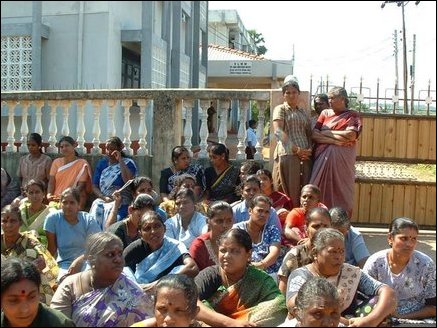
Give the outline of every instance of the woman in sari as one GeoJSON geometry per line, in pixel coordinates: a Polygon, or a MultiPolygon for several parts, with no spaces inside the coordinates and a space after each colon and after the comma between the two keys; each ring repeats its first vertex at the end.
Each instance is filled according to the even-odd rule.
{"type": "Polygon", "coordinates": [[[359,267],[353,266],[344,262],[344,254],[345,250],[343,234],[337,230],[332,228],[325,228],[317,231],[313,240],[313,247],[312,254],[315,261],[305,266],[295,270],[289,275],[287,290],[287,304],[288,308],[294,308],[297,293],[305,281],[314,276],[324,277],[334,285],[339,291],[342,302],[342,317],[341,322],[347,326],[362,327],[375,327],[382,323],[386,318],[396,310],[396,297],[393,289],[386,285],[376,280],[362,271],[359,267]],[[355,304],[357,291],[369,298],[373,298],[377,296],[377,304],[367,316],[354,317],[357,309],[355,304]],[[343,316],[352,314],[353,318],[347,319],[343,316]]]}
{"type": "Polygon", "coordinates": [[[29,231],[20,232],[20,226],[22,222],[18,208],[7,205],[2,209],[1,216],[2,239],[1,240],[1,254],[7,258],[12,257],[29,260],[35,264],[41,274],[40,297],[42,302],[49,305],[53,294],[53,288],[56,283],[56,279],[58,272],[58,267],[55,261],[46,248],[41,244],[33,233],[29,231]]]}
{"type": "Polygon", "coordinates": [[[322,111],[313,130],[312,138],[316,143],[314,157],[314,163],[310,183],[319,187],[321,192],[322,197],[321,201],[329,208],[336,206],[343,207],[351,218],[352,214],[354,198],[355,169],[356,153],[356,141],[362,129],[362,123],[358,112],[348,109],[349,102],[347,93],[345,89],[341,87],[334,87],[328,92],[328,96],[331,108],[322,111]]]}
{"type": "Polygon", "coordinates": [[[251,265],[252,240],[246,231],[239,229],[231,229],[222,236],[219,241],[219,251],[218,256],[220,264],[208,267],[201,271],[195,279],[199,292],[199,304],[200,309],[197,319],[211,326],[241,327],[246,326],[264,326],[271,327],[283,322],[287,313],[284,296],[280,292],[273,278],[263,271],[257,269],[251,265]]]}
{"type": "Polygon", "coordinates": [[[191,164],[191,157],[188,149],[183,146],[177,146],[173,148],[171,156],[172,166],[169,167],[161,171],[160,182],[159,181],[160,189],[160,194],[163,202],[169,199],[168,197],[170,193],[175,186],[175,184],[177,177],[185,173],[191,174],[196,177],[197,184],[196,189],[196,194],[202,194],[205,188],[205,179],[204,170],[202,166],[198,164],[191,164]]]}
{"type": "Polygon", "coordinates": [[[229,161],[229,151],[225,145],[219,143],[211,146],[209,150],[209,157],[212,165],[205,170],[206,188],[205,198],[207,202],[212,202],[218,200],[222,200],[231,204],[234,202],[239,200],[239,196],[237,194],[236,187],[240,184],[239,169],[231,165],[229,161]]]}
{"type": "Polygon", "coordinates": [[[187,249],[183,243],[171,238],[165,236],[165,225],[161,217],[156,212],[148,211],[142,217],[140,221],[139,228],[141,238],[133,242],[124,250],[123,254],[126,264],[134,275],[138,283],[143,284],[153,283],[163,276],[170,273],[183,273],[193,277],[199,272],[196,264],[189,254],[187,249]]]}
{"type": "MultiPolygon", "coordinates": [[[[99,202],[108,203],[114,200],[112,195],[116,190],[121,188],[126,182],[134,177],[137,173],[137,168],[135,162],[126,156],[123,151],[124,145],[118,137],[111,137],[106,142],[105,150],[106,152],[106,156],[99,160],[96,164],[92,181],[92,185],[93,191],[97,198],[93,203],[92,208],[96,208],[94,203],[99,202]]],[[[127,215],[127,208],[132,200],[132,196],[129,190],[125,190],[121,193],[122,201],[118,210],[118,220],[124,219],[127,215]]]]}
{"type": "Polygon", "coordinates": [[[126,276],[123,272],[124,260],[122,255],[123,245],[120,239],[112,233],[106,232],[100,232],[88,237],[85,255],[91,269],[71,275],[64,279],[56,291],[51,304],[51,308],[57,309],[73,320],[77,327],[126,327],[153,315],[153,304],[152,297],[144,292],[139,285],[126,276]]]}
{"type": "Polygon", "coordinates": [[[60,153],[64,156],[53,160],[50,172],[48,188],[47,199],[49,201],[59,202],[61,193],[66,189],[70,187],[78,187],[80,194],[80,209],[84,209],[88,194],[92,191],[91,180],[91,171],[89,163],[84,159],[78,158],[78,154],[74,149],[77,145],[76,141],[72,138],[68,136],[63,136],[59,141],[60,153]]]}
{"type": "Polygon", "coordinates": [[[229,230],[232,226],[234,222],[232,208],[228,203],[221,201],[216,201],[209,206],[207,216],[208,231],[194,239],[189,249],[190,254],[197,264],[200,271],[209,266],[215,265],[219,264],[217,256],[218,252],[218,241],[222,234],[229,230]]]}
{"type": "Polygon", "coordinates": [[[31,179],[24,187],[24,191],[26,196],[21,202],[20,207],[19,207],[23,224],[20,230],[23,231],[33,230],[37,232],[38,238],[45,244],[47,244],[47,240],[43,226],[46,217],[51,213],[56,212],[55,208],[50,207],[44,203],[46,192],[46,186],[43,181],[31,179]]]}

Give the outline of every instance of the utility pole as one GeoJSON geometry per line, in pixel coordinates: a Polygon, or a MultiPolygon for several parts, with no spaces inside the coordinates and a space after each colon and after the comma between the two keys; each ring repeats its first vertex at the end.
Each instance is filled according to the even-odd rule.
{"type": "MultiPolygon", "coordinates": [[[[399,80],[398,69],[398,43],[397,30],[394,30],[393,39],[394,50],[395,62],[395,76],[397,82],[399,80]]],[[[397,90],[396,88],[395,93],[397,96],[397,90]]]]}
{"type": "Polygon", "coordinates": [[[410,66],[410,70],[411,90],[411,102],[410,106],[411,110],[411,113],[413,113],[414,105],[414,101],[415,73],[415,64],[416,44],[416,34],[413,34],[413,42],[412,61],[412,65],[410,66]]]}
{"type": "Polygon", "coordinates": [[[295,50],[294,45],[293,43],[292,54],[292,62],[291,71],[291,75],[295,74],[294,73],[294,69],[295,57],[295,50]]]}

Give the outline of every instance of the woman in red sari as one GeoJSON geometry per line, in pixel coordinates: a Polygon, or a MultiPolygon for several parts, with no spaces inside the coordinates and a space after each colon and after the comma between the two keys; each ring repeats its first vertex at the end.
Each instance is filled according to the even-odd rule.
{"type": "Polygon", "coordinates": [[[331,108],[323,110],[318,119],[313,131],[312,138],[316,143],[313,168],[310,183],[318,186],[321,191],[321,201],[329,208],[336,206],[340,206],[347,210],[349,217],[351,217],[353,206],[353,202],[355,175],[356,145],[356,141],[362,129],[362,123],[358,112],[348,109],[349,102],[347,93],[345,89],[341,87],[334,87],[328,92],[328,97],[331,108]]]}

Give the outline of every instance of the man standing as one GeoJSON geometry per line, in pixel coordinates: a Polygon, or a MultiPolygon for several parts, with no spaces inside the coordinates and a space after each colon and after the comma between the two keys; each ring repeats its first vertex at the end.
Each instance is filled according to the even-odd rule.
{"type": "Polygon", "coordinates": [[[254,155],[256,151],[255,144],[256,146],[257,140],[256,135],[257,121],[252,119],[250,120],[249,121],[249,127],[246,132],[246,147],[245,152],[247,156],[247,159],[254,159],[254,155]]]}

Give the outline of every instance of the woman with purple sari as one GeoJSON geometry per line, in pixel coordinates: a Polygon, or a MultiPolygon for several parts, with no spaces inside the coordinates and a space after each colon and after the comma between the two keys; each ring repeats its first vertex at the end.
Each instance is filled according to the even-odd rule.
{"type": "Polygon", "coordinates": [[[314,155],[314,163],[310,183],[318,186],[321,191],[322,196],[321,200],[328,208],[339,206],[346,209],[350,218],[352,213],[354,198],[355,167],[356,155],[356,141],[362,129],[362,123],[358,112],[348,109],[349,102],[347,93],[345,89],[341,87],[334,87],[329,91],[328,96],[330,108],[323,110],[318,119],[313,131],[312,138],[316,143],[314,155]]]}

